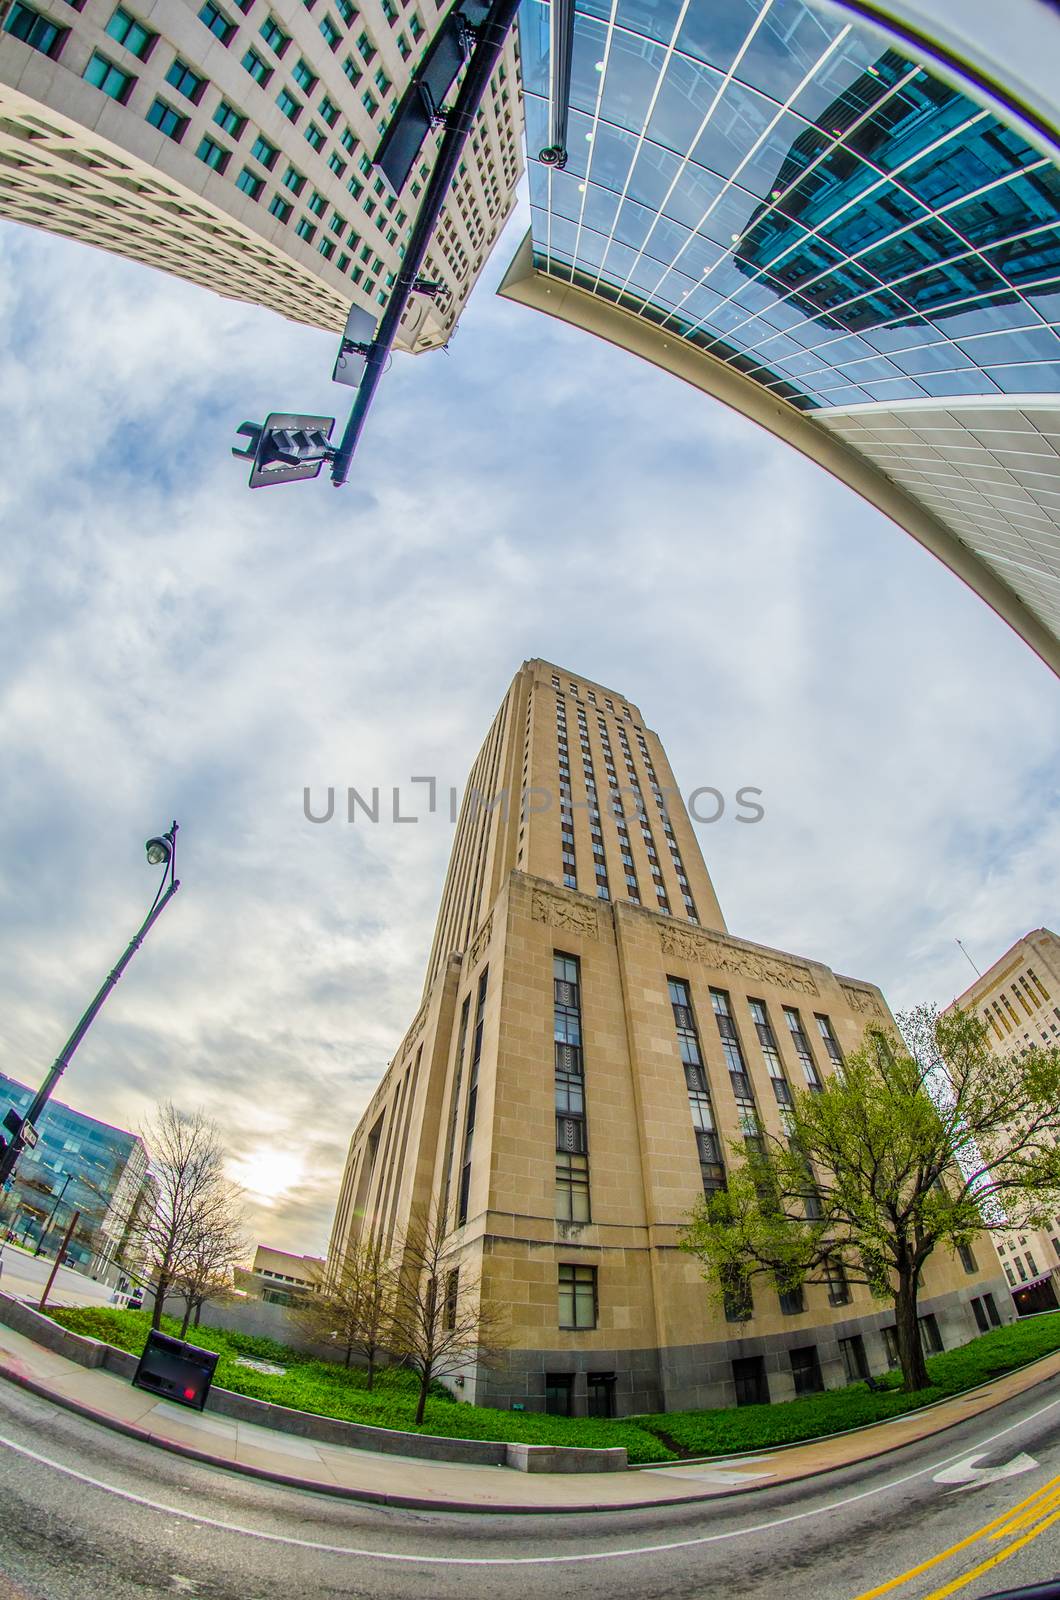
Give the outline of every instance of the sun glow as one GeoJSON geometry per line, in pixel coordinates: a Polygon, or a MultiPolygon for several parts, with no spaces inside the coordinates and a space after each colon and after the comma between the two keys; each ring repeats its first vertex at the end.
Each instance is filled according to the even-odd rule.
{"type": "Polygon", "coordinates": [[[271,1203],[301,1182],[304,1160],[298,1155],[266,1144],[231,1163],[231,1177],[254,1198],[271,1203]]]}

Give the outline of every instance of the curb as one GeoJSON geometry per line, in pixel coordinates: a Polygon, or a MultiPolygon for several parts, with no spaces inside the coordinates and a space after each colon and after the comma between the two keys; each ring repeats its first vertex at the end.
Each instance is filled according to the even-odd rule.
{"type": "MultiPolygon", "coordinates": [[[[193,1461],[254,1479],[301,1491],[390,1508],[452,1513],[521,1516],[558,1516],[665,1509],[736,1498],[770,1489],[782,1489],[814,1478],[869,1464],[897,1451],[933,1439],[971,1419],[960,1416],[918,1439],[899,1441],[857,1461],[822,1466],[772,1483],[755,1483],[665,1499],[633,1500],[615,1504],[543,1505],[508,1504],[448,1500],[378,1492],[302,1478],[214,1456],[207,1451],[159,1436],[144,1428],[98,1411],[0,1362],[0,1377],[29,1393],[111,1431],[193,1461]]],[[[1047,1374],[1009,1398],[1015,1399],[1052,1379],[1047,1374]]],[[[697,1465],[691,1461],[660,1464],[659,1468],[697,1465]]],[[[988,1405],[977,1416],[996,1408],[988,1405]]]]}

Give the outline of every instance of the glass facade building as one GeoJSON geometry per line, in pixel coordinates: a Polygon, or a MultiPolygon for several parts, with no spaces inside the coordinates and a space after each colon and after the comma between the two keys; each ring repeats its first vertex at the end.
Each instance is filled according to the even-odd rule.
{"type": "MultiPolygon", "coordinates": [[[[87,1267],[97,1258],[122,1259],[132,1223],[149,1189],[146,1149],[139,1137],[87,1116],[52,1099],[38,1120],[38,1145],[22,1152],[9,1193],[0,1197],[0,1226],[31,1247],[44,1242],[51,1252],[57,1248],[75,1209],[81,1215],[69,1245],[67,1260],[74,1266],[87,1267]]],[[[0,1115],[9,1105],[24,1115],[34,1095],[32,1090],[0,1073],[0,1115]]]]}
{"type": "MultiPolygon", "coordinates": [[[[569,35],[559,6],[525,0],[520,15],[532,216],[522,270],[605,301],[642,325],[618,341],[649,355],[652,344],[704,354],[857,450],[946,525],[1055,637],[1060,606],[1060,162],[991,109],[837,5],[794,0],[575,0],[569,35]],[[970,465],[977,498],[955,481],[970,465]],[[1035,437],[983,440],[982,432],[1035,437]]],[[[545,308],[578,321],[575,294],[545,308]]]]}

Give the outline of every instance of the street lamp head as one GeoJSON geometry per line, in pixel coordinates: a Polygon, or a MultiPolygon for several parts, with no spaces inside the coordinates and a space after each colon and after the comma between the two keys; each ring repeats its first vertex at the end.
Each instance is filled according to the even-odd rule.
{"type": "Polygon", "coordinates": [[[164,837],[155,837],[147,841],[146,848],[147,862],[154,867],[168,862],[172,852],[170,843],[164,837]]]}

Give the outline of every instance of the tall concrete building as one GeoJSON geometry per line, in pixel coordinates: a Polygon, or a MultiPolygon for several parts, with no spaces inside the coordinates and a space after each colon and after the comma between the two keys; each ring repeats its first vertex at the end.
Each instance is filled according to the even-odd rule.
{"type": "Polygon", "coordinates": [[[1060,672],[1060,136],[1057,116],[1060,22],[1055,5],[1026,0],[756,0],[734,3],[573,0],[569,7],[524,0],[520,14],[533,220],[501,292],[626,348],[741,411],[817,461],[897,522],[965,580],[1055,669],[1060,672]]]}
{"type": "MultiPolygon", "coordinates": [[[[732,1140],[782,1132],[793,1085],[814,1087],[860,1042],[866,1023],[890,1017],[878,987],[805,958],[730,935],[664,747],[635,704],[619,693],[536,659],[516,673],[474,765],[458,823],[420,1008],[352,1137],[332,1234],[332,1257],[366,1234],[396,1246],[411,1213],[437,1209],[451,1235],[450,1272],[481,1280],[483,1296],[508,1314],[510,1347],[504,1369],[467,1375],[464,1396],[495,1405],[607,1414],[785,1398],[888,1368],[895,1356],[893,1315],[844,1278],[786,1297],[756,1287],[751,1318],[728,1323],[677,1239],[698,1196],[723,1184],[732,1140]]],[[[1014,1314],[994,1250],[938,1258],[930,1265],[922,1307],[923,1338],[930,1350],[968,1340],[980,1316],[991,1322],[1014,1314]]]]}
{"type": "MultiPolygon", "coordinates": [[[[391,193],[371,163],[382,133],[447,6],[426,0],[177,0],[0,0],[0,216],[58,232],[178,274],[232,298],[257,303],[314,326],[341,330],[351,304],[380,315],[393,287],[441,135],[430,134],[402,194],[391,193]]],[[[413,296],[402,324],[398,347],[418,351],[445,343],[510,211],[522,165],[518,54],[514,31],[487,92],[425,262],[425,275],[444,286],[437,298],[413,296]]]]}
{"type": "MultiPolygon", "coordinates": [[[[1009,1055],[1032,1045],[1060,1047],[1060,938],[1044,927],[1024,935],[946,1009],[973,1011],[986,1024],[991,1045],[998,1054],[1009,1055]]],[[[1009,1285],[1018,1292],[1037,1288],[1051,1278],[1060,1261],[1060,1215],[1045,1229],[1021,1228],[994,1236],[1009,1285]]],[[[1055,1291],[1045,1290],[1045,1298],[1055,1304],[1055,1291]]]]}

